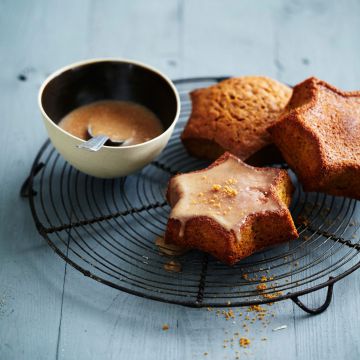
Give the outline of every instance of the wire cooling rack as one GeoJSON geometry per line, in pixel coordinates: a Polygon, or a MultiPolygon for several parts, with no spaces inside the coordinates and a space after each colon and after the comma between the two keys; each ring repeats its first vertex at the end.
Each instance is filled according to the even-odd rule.
{"type": "Polygon", "coordinates": [[[69,264],[86,276],[112,287],[145,298],[195,307],[239,306],[266,303],[287,299],[291,299],[305,311],[314,314],[324,311],[330,305],[334,283],[360,267],[359,249],[358,202],[352,199],[331,196],[320,193],[304,193],[294,174],[289,171],[296,188],[291,209],[300,237],[296,240],[260,252],[230,267],[201,252],[192,251],[172,259],[164,255],[155,244],[156,238],[163,235],[170,209],[164,197],[169,178],[174,174],[202,168],[208,164],[189,156],[183,147],[179,137],[191,111],[189,92],[193,89],[210,85],[224,78],[197,78],[175,81],[181,97],[182,109],[179,122],[169,143],[159,158],[134,175],[111,180],[103,180],[88,176],[71,167],[56,151],[48,140],[40,149],[21,191],[22,196],[28,197],[34,221],[39,232],[55,252],[69,264]],[[309,308],[297,297],[327,287],[327,295],[324,303],[316,309],[309,308]],[[181,272],[168,272],[163,268],[172,260],[181,264],[181,272]]]}

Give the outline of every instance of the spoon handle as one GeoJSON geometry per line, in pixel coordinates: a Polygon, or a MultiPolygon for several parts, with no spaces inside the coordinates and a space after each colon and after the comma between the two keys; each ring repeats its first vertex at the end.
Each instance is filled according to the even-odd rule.
{"type": "Polygon", "coordinates": [[[84,143],[76,146],[79,148],[81,148],[89,151],[93,151],[95,152],[99,150],[109,139],[109,137],[104,135],[99,135],[94,137],[93,137],[84,143]]]}

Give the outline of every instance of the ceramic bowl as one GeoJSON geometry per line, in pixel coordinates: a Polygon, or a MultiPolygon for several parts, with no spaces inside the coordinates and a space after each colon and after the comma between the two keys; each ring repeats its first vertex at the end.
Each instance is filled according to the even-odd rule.
{"type": "Polygon", "coordinates": [[[72,166],[85,173],[96,177],[109,178],[124,176],[137,171],[152,161],[165,147],[172,133],[180,113],[180,102],[178,93],[173,83],[164,74],[149,66],[135,61],[116,59],[96,59],[76,63],[60,69],[48,77],[42,85],[39,92],[38,101],[43,120],[50,139],[55,148],[72,166]],[[110,99],[132,101],[142,104],[154,112],[162,122],[164,129],[162,134],[141,144],[117,147],[113,146],[105,146],[97,152],[92,152],[76,147],[85,141],[70,134],[59,127],[58,123],[66,114],[79,107],[100,100],[112,100],[110,99]]]}

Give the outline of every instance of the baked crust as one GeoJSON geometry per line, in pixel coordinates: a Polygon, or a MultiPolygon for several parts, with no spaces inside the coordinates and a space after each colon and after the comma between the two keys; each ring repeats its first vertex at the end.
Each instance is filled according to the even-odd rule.
{"type": "Polygon", "coordinates": [[[285,160],[297,175],[305,191],[318,191],[330,194],[360,199],[360,91],[344,92],[325,82],[314,77],[311,77],[294,87],[292,97],[279,121],[269,128],[274,142],[280,150],[285,160]]]}
{"type": "MultiPolygon", "coordinates": [[[[245,219],[236,231],[240,231],[240,236],[237,237],[234,229],[228,230],[213,218],[205,216],[189,216],[185,224],[170,214],[165,235],[165,242],[189,248],[199,249],[211,254],[223,262],[230,265],[264,248],[299,237],[288,208],[290,204],[293,191],[293,186],[287,173],[284,169],[264,168],[253,168],[243,163],[241,164],[258,172],[272,172],[274,176],[267,196],[275,200],[279,207],[276,211],[262,211],[250,214],[245,219]]],[[[175,175],[170,181],[167,192],[167,199],[172,209],[185,196],[176,185],[176,178],[183,175],[175,175]]],[[[209,170],[221,164],[229,158],[234,156],[227,152],[207,168],[192,173],[204,175],[209,170]]]]}
{"type": "Polygon", "coordinates": [[[210,87],[196,90],[191,93],[192,107],[192,112],[188,122],[181,136],[184,145],[190,154],[196,157],[214,160],[227,150],[243,160],[253,164],[261,164],[281,161],[280,153],[273,147],[271,152],[266,151],[256,156],[259,151],[272,143],[271,138],[267,131],[268,126],[275,122],[287,103],[291,96],[292,90],[287,86],[267,77],[249,76],[228,79],[210,87]]]}

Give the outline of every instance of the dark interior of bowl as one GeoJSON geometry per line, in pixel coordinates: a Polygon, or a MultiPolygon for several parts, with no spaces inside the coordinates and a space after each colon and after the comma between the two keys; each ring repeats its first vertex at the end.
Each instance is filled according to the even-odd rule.
{"type": "Polygon", "coordinates": [[[51,80],[44,88],[41,100],[42,104],[44,110],[51,120],[57,123],[67,114],[71,111],[81,106],[100,100],[124,100],[137,102],[145,106],[154,112],[162,122],[165,130],[169,127],[173,121],[175,117],[177,109],[177,103],[174,91],[168,82],[161,76],[153,71],[131,63],[115,61],[99,61],[101,62],[90,63],[78,66],[63,72],[51,80]]]}

